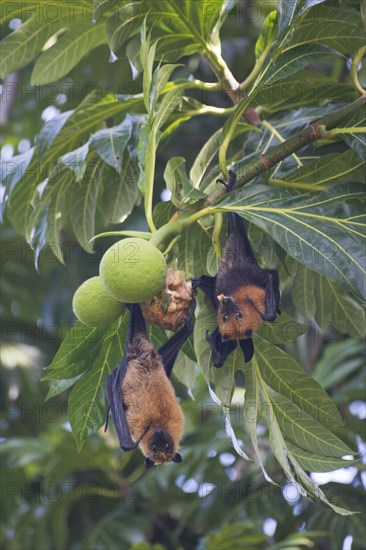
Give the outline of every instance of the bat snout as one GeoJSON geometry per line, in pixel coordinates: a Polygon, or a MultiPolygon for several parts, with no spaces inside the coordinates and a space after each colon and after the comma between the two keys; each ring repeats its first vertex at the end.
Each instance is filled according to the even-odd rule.
{"type": "Polygon", "coordinates": [[[172,437],[163,429],[159,428],[154,432],[149,441],[148,447],[154,458],[156,462],[162,460],[162,458],[169,456],[173,456],[174,452],[174,445],[172,437]]]}

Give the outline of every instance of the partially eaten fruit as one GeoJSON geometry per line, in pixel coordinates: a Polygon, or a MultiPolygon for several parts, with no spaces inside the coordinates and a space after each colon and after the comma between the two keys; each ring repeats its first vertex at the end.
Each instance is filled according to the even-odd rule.
{"type": "Polygon", "coordinates": [[[159,295],[155,296],[149,300],[141,303],[141,308],[144,316],[147,321],[164,329],[174,331],[185,322],[191,310],[191,302],[193,294],[191,281],[186,281],[183,273],[173,268],[168,268],[166,279],[165,288],[159,295]]]}

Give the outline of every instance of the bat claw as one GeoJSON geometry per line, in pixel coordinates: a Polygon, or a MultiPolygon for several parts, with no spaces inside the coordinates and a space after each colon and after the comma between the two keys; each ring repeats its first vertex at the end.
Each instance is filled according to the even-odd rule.
{"type": "Polygon", "coordinates": [[[216,183],[220,183],[223,184],[227,191],[229,191],[229,184],[223,180],[222,179],[218,179],[217,178],[216,183]]]}

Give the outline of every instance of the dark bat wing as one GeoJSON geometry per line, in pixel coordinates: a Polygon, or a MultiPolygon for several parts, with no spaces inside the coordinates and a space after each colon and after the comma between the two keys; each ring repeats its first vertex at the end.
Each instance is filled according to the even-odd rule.
{"type": "Polygon", "coordinates": [[[201,277],[192,279],[192,288],[195,289],[200,288],[206,296],[210,301],[215,309],[217,309],[217,302],[215,290],[216,281],[216,277],[206,276],[208,275],[202,275],[201,277]]]}
{"type": "Polygon", "coordinates": [[[127,368],[127,353],[125,353],[122,361],[107,377],[107,394],[110,408],[121,448],[126,451],[128,451],[136,448],[138,444],[133,441],[126,421],[124,407],[123,409],[122,390],[122,384],[127,368]]]}
{"type": "Polygon", "coordinates": [[[217,327],[211,335],[206,331],[206,339],[210,345],[212,352],[212,357],[213,363],[216,368],[221,368],[229,354],[236,348],[237,344],[237,340],[229,340],[223,341],[222,337],[217,327]]]}
{"type": "MultiPolygon", "coordinates": [[[[256,263],[256,259],[251,247],[245,228],[244,223],[241,217],[235,213],[229,211],[228,216],[228,237],[230,237],[233,233],[240,244],[247,259],[248,257],[252,261],[256,263]]],[[[223,184],[226,188],[227,192],[231,192],[235,188],[236,178],[236,174],[230,170],[229,173],[229,182],[220,179],[216,181],[223,184]]]]}
{"type": "Polygon", "coordinates": [[[189,316],[184,326],[180,329],[160,347],[158,351],[160,355],[163,362],[166,374],[170,378],[173,367],[177,357],[181,348],[192,332],[193,328],[193,314],[196,306],[196,302],[193,297],[191,304],[191,311],[189,316]]]}
{"type": "Polygon", "coordinates": [[[243,339],[239,341],[240,346],[242,350],[244,356],[245,362],[249,362],[252,358],[254,354],[254,346],[253,342],[251,338],[247,338],[249,339],[243,339]]]}
{"type": "Polygon", "coordinates": [[[107,377],[106,386],[109,405],[106,422],[105,431],[108,426],[108,420],[109,410],[111,411],[116,430],[121,448],[125,451],[129,451],[135,449],[138,445],[141,438],[135,442],[133,441],[126,421],[125,412],[123,405],[122,390],[122,385],[128,366],[128,352],[129,344],[137,333],[141,333],[146,335],[146,329],[145,322],[139,304],[126,304],[130,312],[130,318],[123,359],[112,372],[107,377]]]}
{"type": "Polygon", "coordinates": [[[256,305],[251,298],[248,297],[248,300],[260,316],[263,321],[272,322],[276,320],[277,314],[280,314],[281,312],[279,308],[280,297],[279,282],[279,276],[277,270],[264,270],[266,274],[267,281],[266,282],[266,290],[265,311],[261,311],[256,305]]]}
{"type": "Polygon", "coordinates": [[[128,309],[130,310],[130,316],[128,333],[127,337],[127,341],[131,342],[136,335],[137,334],[142,334],[146,337],[146,326],[144,317],[143,317],[140,305],[137,303],[132,304],[126,304],[128,309]]]}
{"type": "Polygon", "coordinates": [[[257,262],[248,238],[243,219],[239,215],[235,213],[230,212],[228,215],[228,235],[235,234],[237,240],[239,241],[244,255],[253,262],[257,264],[257,262]]]}

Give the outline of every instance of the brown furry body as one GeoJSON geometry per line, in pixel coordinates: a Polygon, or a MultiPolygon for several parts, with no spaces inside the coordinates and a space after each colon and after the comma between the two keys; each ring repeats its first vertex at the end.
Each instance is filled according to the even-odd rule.
{"type": "Polygon", "coordinates": [[[220,334],[228,339],[241,339],[250,338],[264,321],[248,299],[249,297],[262,312],[266,312],[266,287],[270,270],[261,269],[258,265],[251,250],[249,242],[244,230],[232,232],[226,243],[222,259],[219,265],[216,281],[215,293],[218,301],[217,316],[217,323],[220,334]],[[233,302],[225,304],[223,297],[230,297],[233,302]]]}
{"type": "Polygon", "coordinates": [[[150,424],[148,431],[140,441],[139,446],[143,454],[157,464],[171,462],[173,457],[179,450],[179,443],[184,427],[184,419],[182,411],[177,401],[173,387],[165,372],[163,364],[159,354],[151,343],[144,336],[139,333],[130,344],[128,356],[128,365],[122,387],[122,395],[127,424],[132,437],[135,441],[139,438],[146,428],[150,424]],[[170,436],[171,446],[153,450],[151,442],[157,430],[163,430],[170,436]]]}

